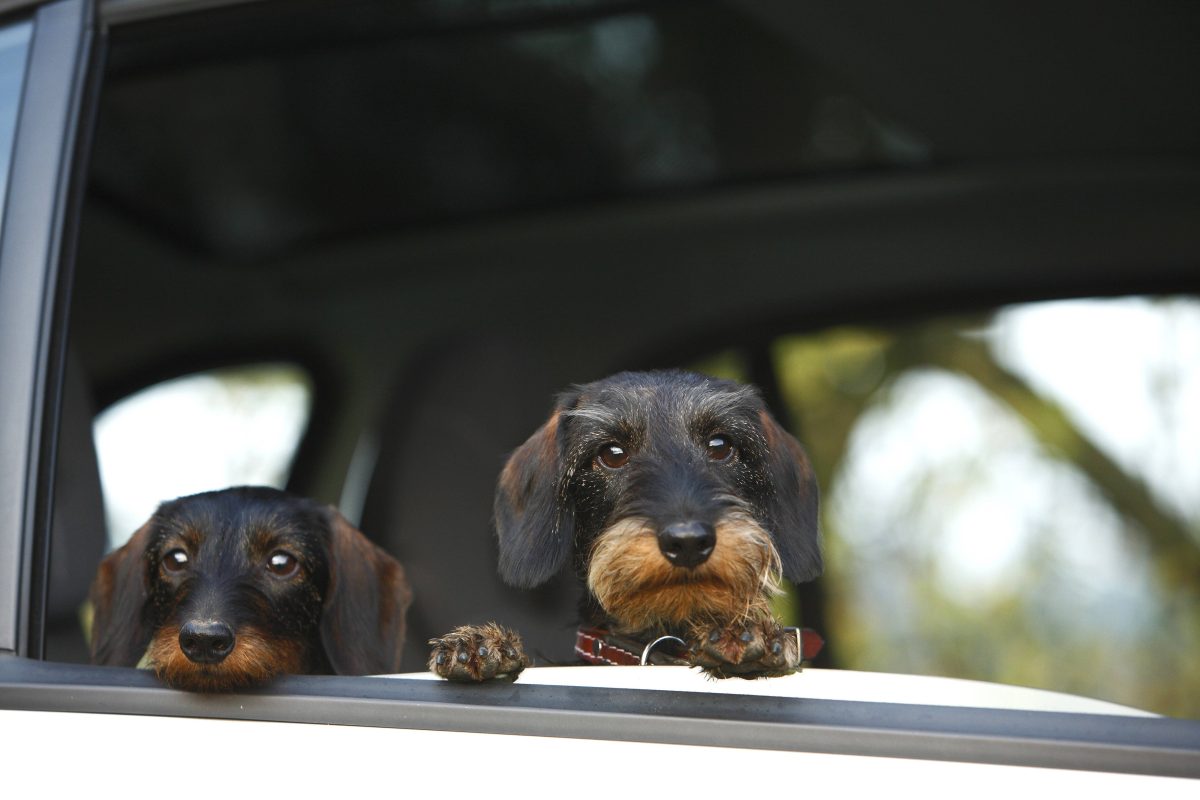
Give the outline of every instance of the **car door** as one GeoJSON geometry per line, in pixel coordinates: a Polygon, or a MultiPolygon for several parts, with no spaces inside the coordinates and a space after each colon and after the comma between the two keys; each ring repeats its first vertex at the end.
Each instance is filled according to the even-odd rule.
{"type": "MultiPolygon", "coordinates": [[[[327,795],[348,790],[433,789],[561,793],[583,778],[588,791],[697,784],[709,792],[784,787],[789,791],[894,791],[902,780],[923,794],[961,795],[966,787],[1013,792],[996,777],[1003,768],[1027,791],[1156,790],[1183,796],[1195,786],[1175,778],[1196,776],[1197,726],[1188,721],[944,706],[850,700],[732,696],[652,686],[643,671],[628,674],[637,687],[542,683],[465,687],[410,677],[289,676],[261,692],[211,697],[168,690],[143,671],[43,661],[42,632],[59,416],[77,204],[101,39],[91,1],[59,0],[49,3],[8,3],[0,30],[13,36],[12,152],[0,244],[0,566],[0,751],[10,768],[8,786],[49,786],[91,794],[135,781],[187,795],[223,787],[327,795]]],[[[222,3],[115,0],[105,5],[107,25],[165,5],[185,10],[222,3]]]]}

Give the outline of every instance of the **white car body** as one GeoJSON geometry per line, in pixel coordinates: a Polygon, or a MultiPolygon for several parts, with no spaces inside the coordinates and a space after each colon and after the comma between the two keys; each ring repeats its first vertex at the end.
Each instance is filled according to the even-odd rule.
{"type": "MultiPolygon", "coordinates": [[[[630,724],[630,741],[381,727],[115,714],[0,711],[0,732],[7,763],[20,765],[19,780],[87,797],[162,790],[179,797],[210,796],[214,789],[239,795],[329,797],[369,792],[386,796],[412,792],[532,796],[637,794],[664,791],[727,795],[738,792],[900,797],[1127,796],[1133,792],[1155,797],[1196,797],[1200,782],[1191,779],[966,762],[800,752],[754,748],[699,746],[640,741],[636,722],[630,724]],[[61,764],[61,752],[71,752],[70,764],[61,764]]],[[[781,702],[836,700],[1040,711],[1150,718],[1150,713],[1089,698],[983,682],[903,675],[812,669],[782,679],[714,681],[684,667],[546,667],[527,670],[520,680],[523,685],[600,687],[780,698],[781,702]]],[[[437,680],[426,673],[389,676],[402,681],[437,680]]],[[[675,725],[720,725],[677,718],[675,725]]]]}

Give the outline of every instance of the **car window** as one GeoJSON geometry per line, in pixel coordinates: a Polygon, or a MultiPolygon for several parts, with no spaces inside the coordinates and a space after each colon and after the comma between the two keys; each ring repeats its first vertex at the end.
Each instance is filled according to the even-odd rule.
{"type": "MultiPolygon", "coordinates": [[[[404,670],[423,670],[429,637],[494,609],[517,608],[570,653],[577,604],[551,585],[498,604],[492,496],[505,457],[543,423],[557,390],[626,368],[682,365],[706,353],[701,369],[759,384],[776,414],[808,445],[824,488],[827,576],[778,599],[785,620],[815,625],[828,641],[822,666],[976,677],[1061,689],[1184,715],[1194,688],[1194,591],[1169,608],[1157,556],[1087,468],[1053,433],[1082,432],[1133,483],[1154,479],[1091,428],[1067,397],[1007,360],[1004,332],[1021,309],[920,322],[930,308],[984,308],[1004,300],[1184,285],[1093,276],[1108,220],[1128,254],[1155,238],[1158,269],[1186,261],[1185,189],[1159,175],[1040,171],[1060,150],[1018,141],[976,151],[915,123],[923,120],[763,15],[728,3],[352,3],[226,3],[175,18],[157,3],[102,3],[101,16],[140,6],[146,21],[108,24],[86,175],[70,176],[83,188],[63,344],[103,406],[148,379],[243,354],[282,353],[320,369],[320,412],[290,479],[291,463],[309,422],[313,380],[304,373],[195,374],[117,401],[96,425],[112,547],[122,542],[164,498],[243,482],[285,485],[341,509],[404,566],[415,587],[404,670]],[[1040,416],[967,368],[992,365],[1061,413],[1040,416]],[[1124,662],[1096,619],[1145,651],[1124,662]],[[1023,504],[1017,515],[996,501],[998,493],[1023,504]],[[1028,160],[1023,172],[1003,160],[1013,152],[1028,160]],[[1080,547],[1083,526],[1097,546],[1080,547]]],[[[546,733],[551,727],[521,729],[521,705],[614,719],[612,737],[648,737],[646,721],[713,732],[702,744],[746,743],[727,734],[749,697],[702,709],[696,725],[677,725],[693,703],[665,706],[657,691],[574,692],[529,681],[511,688],[324,675],[283,677],[272,691],[202,701],[205,716],[546,733]]],[[[145,671],[60,668],[53,660],[21,668],[56,685],[91,681],[92,694],[66,710],[130,710],[125,689],[145,713],[194,715],[196,699],[162,690],[145,671]]],[[[765,747],[797,743],[773,724],[836,720],[843,709],[805,702],[753,704],[765,747]]],[[[878,728],[882,709],[858,707],[859,725],[878,728]]],[[[840,698],[872,705],[861,690],[840,698]]]]}
{"type": "MultiPolygon", "coordinates": [[[[796,4],[595,0],[200,2],[63,0],[98,41],[74,63],[40,42],[72,41],[38,22],[30,77],[46,51],[80,88],[78,138],[54,139],[29,189],[59,181],[79,194],[51,207],[66,232],[28,282],[47,289],[24,304],[48,321],[21,331],[107,410],[96,430],[115,545],[165,497],[241,482],[277,484],[342,507],[379,546],[401,559],[416,588],[408,638],[442,611],[457,624],[500,606],[485,594],[496,564],[491,502],[503,459],[546,419],[555,391],[626,368],[688,364],[759,384],[772,408],[808,445],[825,491],[827,576],[780,598],[778,612],[826,635],[825,666],[979,677],[1075,691],[1179,715],[1196,715],[1195,506],[1190,480],[1194,300],[1101,301],[1117,315],[1095,324],[1064,317],[1043,329],[1022,315],[1051,305],[921,320],[930,310],[981,309],[1017,299],[1195,289],[1195,104],[1175,102],[1195,67],[1189,20],[1132,10],[1080,28],[1066,11],[1045,10],[1046,36],[1020,36],[1020,59],[1002,45],[1030,27],[1019,15],[955,8],[934,16],[879,7],[815,13],[796,4]],[[320,380],[310,427],[314,378],[200,374],[126,398],[152,379],[246,357],[302,360],[320,380]],[[1134,336],[1144,306],[1169,315],[1180,338],[1134,336]],[[1082,347],[1044,366],[1035,359],[1082,330],[1082,347]],[[1115,415],[1075,405],[1090,394],[1109,399],[1115,415]],[[1109,427],[1154,421],[1113,439],[1109,427]],[[1140,367],[1165,353],[1163,376],[1140,367]]],[[[74,524],[53,457],[88,455],[89,407],[79,437],[68,435],[70,395],[28,368],[7,375],[37,415],[6,429],[5,474],[23,468],[7,495],[32,522],[0,526],[6,556],[0,610],[17,621],[21,644],[1,625],[0,670],[6,728],[30,728],[18,714],[59,715],[32,750],[99,753],[128,740],[111,722],[178,718],[170,737],[139,726],[140,741],[215,741],[220,758],[244,745],[221,732],[239,727],[273,741],[266,719],[298,739],[319,733],[353,747],[386,734],[470,761],[496,737],[522,736],[505,754],[542,761],[553,736],[619,742],[635,764],[650,743],[804,756],[762,766],[820,780],[816,755],[846,754],[1197,776],[1197,722],[970,700],[919,674],[869,693],[859,671],[815,670],[755,683],[798,687],[788,698],[751,696],[744,681],[724,681],[704,698],[670,685],[660,668],[629,668],[612,687],[523,680],[514,685],[460,686],[422,676],[283,675],[269,690],[200,697],[163,688],[149,671],[65,663],[64,648],[106,533],[74,524]],[[56,581],[63,551],[81,554],[84,574],[56,581]],[[822,679],[848,679],[841,694],[814,694],[822,679]],[[931,691],[915,701],[905,687],[925,680],[931,691]],[[463,747],[432,732],[468,733],[463,747]],[[44,459],[12,456],[32,443],[44,459]]],[[[504,587],[570,651],[576,598],[504,587]]],[[[74,509],[95,523],[104,515],[96,490],[74,509]]],[[[26,123],[23,109],[14,175],[25,174],[26,123]]],[[[954,786],[941,773],[922,786],[954,786]]]]}
{"type": "MultiPolygon", "coordinates": [[[[0,187],[7,186],[20,98],[24,79],[26,59],[33,26],[31,22],[20,22],[0,29],[0,187]]],[[[0,225],[2,222],[7,192],[0,188],[0,225]]]]}
{"type": "MultiPolygon", "coordinates": [[[[822,619],[836,665],[854,669],[964,677],[1078,693],[1179,716],[1200,716],[1200,602],[1193,579],[1200,567],[1200,467],[1194,456],[1200,445],[1200,301],[1189,297],[1133,297],[1024,304],[975,315],[921,320],[895,326],[852,326],[778,338],[770,345],[784,413],[808,448],[821,482],[827,571],[821,582],[822,619]]],[[[731,349],[701,361],[698,367],[726,377],[750,378],[747,359],[731,349]]],[[[785,598],[778,608],[795,621],[806,611],[785,598]]]]}
{"type": "Polygon", "coordinates": [[[291,364],[261,364],[191,374],[150,386],[113,404],[96,417],[95,436],[108,524],[110,548],[120,546],[153,512],[160,502],[189,494],[236,485],[262,485],[285,488],[293,458],[306,429],[312,402],[312,384],[306,371],[291,364]]]}

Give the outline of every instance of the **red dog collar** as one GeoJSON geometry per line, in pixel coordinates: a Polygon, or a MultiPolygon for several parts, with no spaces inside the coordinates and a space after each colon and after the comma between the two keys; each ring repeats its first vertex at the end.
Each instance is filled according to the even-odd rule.
{"type": "MultiPolygon", "coordinates": [[[[665,640],[682,643],[677,637],[662,637],[646,644],[615,635],[605,629],[581,626],[578,630],[574,649],[576,654],[586,662],[598,665],[688,665],[687,660],[655,648],[665,640]]],[[[824,643],[823,639],[814,629],[797,629],[801,645],[801,660],[811,660],[819,653],[824,643]]]]}

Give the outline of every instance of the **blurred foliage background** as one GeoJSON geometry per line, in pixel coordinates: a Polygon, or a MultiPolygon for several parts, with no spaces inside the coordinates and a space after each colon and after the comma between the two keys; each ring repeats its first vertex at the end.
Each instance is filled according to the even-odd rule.
{"type": "Polygon", "coordinates": [[[111,405],[96,417],[94,432],[105,503],[110,550],[123,545],[165,499],[247,483],[285,488],[292,462],[310,418],[314,383],[300,366],[284,363],[261,363],[194,373],[151,385],[111,405]]]}
{"type": "MultiPolygon", "coordinates": [[[[781,410],[807,448],[821,482],[826,572],[818,587],[834,667],[972,678],[1081,694],[1176,716],[1200,717],[1200,457],[1200,302],[1182,297],[1033,303],[969,317],[930,320],[887,329],[850,327],[778,339],[770,346],[781,410]]],[[[726,351],[699,366],[713,374],[749,379],[740,354],[726,351]]],[[[794,598],[783,598],[779,607],[793,622],[798,615],[794,598]]]]}

